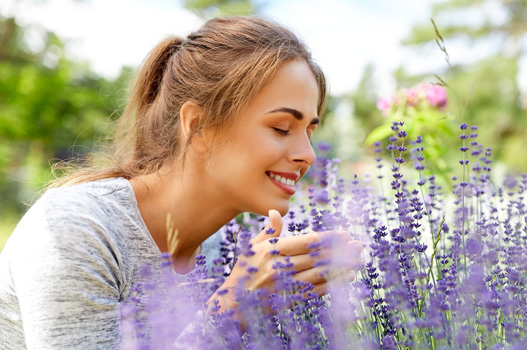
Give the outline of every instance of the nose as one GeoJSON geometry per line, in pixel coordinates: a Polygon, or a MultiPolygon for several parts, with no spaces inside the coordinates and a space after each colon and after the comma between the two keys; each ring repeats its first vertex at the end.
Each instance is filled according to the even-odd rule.
{"type": "Polygon", "coordinates": [[[313,165],[316,159],[316,155],[309,138],[307,135],[302,135],[295,143],[293,150],[290,154],[290,158],[293,162],[297,164],[301,164],[304,166],[309,166],[313,165]]]}

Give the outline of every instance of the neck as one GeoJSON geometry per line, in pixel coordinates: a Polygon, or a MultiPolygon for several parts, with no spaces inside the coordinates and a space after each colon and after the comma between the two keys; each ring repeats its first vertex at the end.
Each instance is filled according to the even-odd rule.
{"type": "Polygon", "coordinates": [[[172,252],[175,263],[176,271],[189,272],[194,266],[194,258],[203,242],[238,214],[239,212],[233,209],[229,209],[224,200],[213,188],[208,188],[200,175],[185,167],[185,171],[177,174],[169,171],[156,173],[137,177],[130,180],[136,196],[140,212],[149,231],[161,252],[172,252]],[[167,220],[170,216],[170,225],[177,233],[177,244],[173,247],[169,247],[167,227],[167,220]]]}

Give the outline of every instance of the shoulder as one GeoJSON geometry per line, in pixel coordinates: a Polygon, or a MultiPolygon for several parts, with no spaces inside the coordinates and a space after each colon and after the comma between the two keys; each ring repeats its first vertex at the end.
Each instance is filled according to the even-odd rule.
{"type": "Polygon", "coordinates": [[[118,304],[129,296],[132,284],[136,277],[137,253],[130,241],[141,233],[141,228],[126,230],[126,222],[136,223],[138,214],[131,210],[135,199],[133,191],[125,179],[110,179],[49,190],[29,209],[9,239],[0,256],[0,305],[17,301],[21,308],[13,311],[18,323],[22,318],[25,338],[29,347],[36,344],[40,347],[46,344],[62,348],[88,341],[100,341],[112,344],[118,335],[118,304]],[[78,334],[86,335],[79,339],[78,334]]]}
{"type": "Polygon", "coordinates": [[[112,271],[121,270],[131,274],[142,264],[158,264],[160,252],[153,240],[141,216],[132,186],[125,178],[110,179],[85,183],[73,186],[48,190],[26,213],[7,242],[0,257],[0,263],[10,261],[14,263],[31,255],[31,261],[45,260],[63,266],[74,261],[84,261],[94,266],[111,266],[112,271]]]}
{"type": "Polygon", "coordinates": [[[133,191],[126,180],[118,178],[85,183],[73,186],[48,190],[27,212],[19,223],[6,245],[6,249],[11,245],[22,246],[27,250],[38,250],[42,248],[52,250],[57,249],[75,251],[83,249],[91,251],[95,249],[100,251],[108,249],[120,251],[128,249],[123,236],[129,233],[123,226],[137,226],[142,230],[140,214],[135,209],[136,204],[133,191]]]}
{"type": "Polygon", "coordinates": [[[148,234],[141,225],[142,220],[138,212],[134,211],[135,199],[133,190],[125,179],[110,179],[101,181],[90,182],[73,186],[48,190],[26,213],[4,247],[0,265],[7,263],[14,275],[27,275],[28,268],[45,275],[49,272],[48,280],[56,280],[56,276],[66,279],[79,275],[88,280],[88,275],[96,274],[104,276],[103,280],[109,281],[128,277],[136,257],[135,246],[129,242],[141,235],[145,238],[148,234]]]}
{"type": "Polygon", "coordinates": [[[28,213],[32,210],[42,210],[48,215],[60,215],[73,212],[95,213],[113,208],[111,207],[132,210],[135,206],[135,197],[132,189],[128,181],[122,178],[113,178],[97,181],[84,183],[72,186],[57,188],[49,190],[38,200],[28,213]]]}

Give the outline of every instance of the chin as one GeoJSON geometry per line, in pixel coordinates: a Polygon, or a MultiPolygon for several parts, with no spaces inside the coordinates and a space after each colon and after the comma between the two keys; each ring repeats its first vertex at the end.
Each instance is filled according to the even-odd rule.
{"type": "Polygon", "coordinates": [[[290,207],[290,202],[291,204],[290,198],[286,199],[288,200],[284,199],[277,201],[272,201],[275,203],[271,203],[265,215],[268,215],[268,211],[271,209],[274,209],[278,211],[282,217],[283,217],[288,214],[290,207]]]}
{"type": "Polygon", "coordinates": [[[278,211],[282,217],[283,217],[288,214],[290,207],[290,203],[289,201],[283,202],[273,204],[268,207],[263,215],[267,216],[269,211],[269,210],[273,209],[278,211]]]}
{"type": "Polygon", "coordinates": [[[269,212],[269,210],[273,209],[278,211],[282,217],[283,217],[288,214],[289,210],[289,202],[285,203],[278,203],[266,205],[262,207],[259,208],[255,208],[255,210],[250,210],[251,213],[258,215],[264,216],[268,216],[269,212]]]}
{"type": "Polygon", "coordinates": [[[275,208],[280,214],[283,217],[288,214],[289,210],[289,206],[288,204],[287,208],[275,208]]]}

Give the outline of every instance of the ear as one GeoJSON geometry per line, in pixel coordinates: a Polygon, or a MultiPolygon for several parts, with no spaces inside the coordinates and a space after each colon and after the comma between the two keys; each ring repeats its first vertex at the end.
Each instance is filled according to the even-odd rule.
{"type": "Polygon", "coordinates": [[[208,149],[208,145],[204,139],[202,133],[200,133],[193,135],[192,134],[193,129],[199,124],[199,120],[203,114],[203,110],[199,105],[192,101],[187,101],[181,106],[180,113],[181,127],[184,139],[188,139],[192,135],[192,140],[190,142],[190,146],[196,151],[200,153],[205,153],[208,149]]]}
{"type": "Polygon", "coordinates": [[[187,101],[181,106],[180,111],[180,116],[183,135],[186,138],[190,137],[191,132],[193,127],[199,123],[199,119],[202,113],[201,107],[192,101],[187,101]]]}

